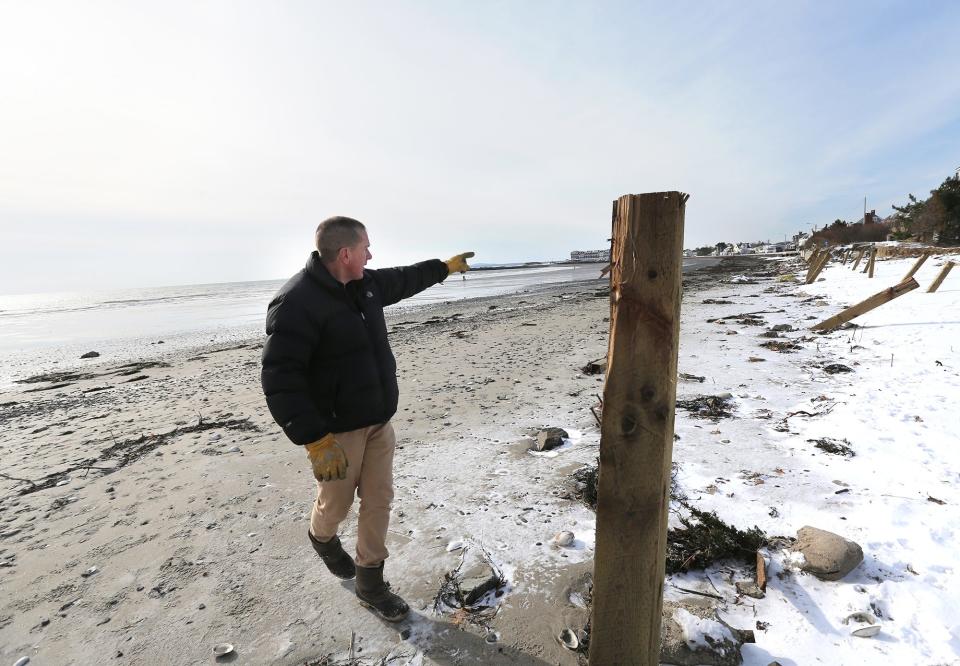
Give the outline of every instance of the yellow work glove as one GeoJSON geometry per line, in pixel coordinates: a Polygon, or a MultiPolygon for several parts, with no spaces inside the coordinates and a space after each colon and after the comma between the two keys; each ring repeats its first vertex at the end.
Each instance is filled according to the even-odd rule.
{"type": "Polygon", "coordinates": [[[466,259],[476,256],[474,252],[467,252],[465,253],[459,254],[449,259],[445,262],[448,268],[448,273],[451,274],[458,272],[463,273],[469,270],[470,268],[466,261],[466,259]]]}
{"type": "Polygon", "coordinates": [[[318,441],[305,445],[307,455],[311,462],[315,478],[320,482],[345,479],[348,463],[345,453],[342,448],[337,442],[334,436],[331,432],[318,441]]]}

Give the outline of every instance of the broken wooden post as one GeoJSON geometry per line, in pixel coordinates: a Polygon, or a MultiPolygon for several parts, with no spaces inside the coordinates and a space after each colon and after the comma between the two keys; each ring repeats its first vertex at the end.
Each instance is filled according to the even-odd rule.
{"type": "Polygon", "coordinates": [[[865,251],[864,249],[860,249],[857,254],[855,262],[852,267],[851,271],[856,271],[857,267],[859,264],[863,256],[865,251]]]}
{"type": "Polygon", "coordinates": [[[904,281],[914,276],[915,274],[923,264],[929,256],[929,252],[924,252],[915,263],[908,273],[905,276],[902,281],[904,281]]]}
{"type": "Polygon", "coordinates": [[[812,330],[830,330],[904,294],[915,289],[919,286],[914,278],[910,278],[898,284],[874,295],[857,304],[847,308],[838,314],[812,326],[812,330]]]}
{"type": "Polygon", "coordinates": [[[625,663],[653,666],[659,663],[661,621],[677,376],[683,235],[686,195],[675,191],[622,196],[615,203],[611,257],[611,318],[600,447],[594,580],[589,662],[593,666],[625,663]]]}
{"type": "Polygon", "coordinates": [[[821,258],[815,266],[813,266],[811,271],[809,271],[805,282],[806,284],[810,284],[814,282],[830,260],[831,256],[830,251],[824,251],[821,258]]]}
{"type": "Polygon", "coordinates": [[[878,250],[875,246],[871,251],[870,258],[869,258],[867,270],[869,278],[874,278],[874,273],[875,261],[877,256],[878,250]]]}
{"type": "Polygon", "coordinates": [[[941,271],[937,276],[934,281],[928,289],[926,293],[932,293],[936,291],[945,279],[952,268],[955,262],[949,260],[943,267],[941,271]]]}
{"type": "Polygon", "coordinates": [[[852,251],[851,249],[848,249],[843,251],[843,257],[841,265],[846,265],[851,255],[852,251]]]}

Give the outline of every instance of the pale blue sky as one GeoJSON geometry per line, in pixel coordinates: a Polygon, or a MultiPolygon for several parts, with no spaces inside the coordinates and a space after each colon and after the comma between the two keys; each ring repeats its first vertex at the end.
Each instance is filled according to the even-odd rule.
{"type": "Polygon", "coordinates": [[[623,193],[677,189],[689,192],[685,245],[779,238],[837,218],[858,219],[864,198],[883,215],[910,192],[927,193],[960,165],[960,2],[785,3],[781,2],[602,3],[546,2],[57,2],[0,0],[0,293],[284,278],[304,264],[317,222],[332,214],[352,215],[368,224],[376,266],[474,250],[483,262],[565,258],[571,250],[603,247],[608,236],[610,201],[623,193]]]}

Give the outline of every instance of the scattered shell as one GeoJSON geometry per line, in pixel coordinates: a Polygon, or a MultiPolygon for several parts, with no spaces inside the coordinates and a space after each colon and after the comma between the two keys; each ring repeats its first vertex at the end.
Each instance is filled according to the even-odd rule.
{"type": "Polygon", "coordinates": [[[68,478],[69,479],[64,479],[57,482],[56,482],[55,486],[58,487],[64,486],[70,483],[70,479],[68,478]]]}
{"type": "Polygon", "coordinates": [[[218,657],[226,655],[234,652],[234,645],[227,643],[221,643],[214,646],[213,651],[215,656],[218,657]]]}
{"type": "Polygon", "coordinates": [[[866,638],[876,636],[880,632],[881,628],[879,625],[872,625],[853,630],[850,634],[854,636],[866,638]]]}
{"type": "Polygon", "coordinates": [[[576,650],[579,646],[580,642],[575,632],[568,628],[561,631],[557,638],[561,645],[571,650],[576,650]]]}
{"type": "Polygon", "coordinates": [[[500,636],[499,632],[491,631],[484,637],[484,641],[488,644],[494,644],[499,641],[500,636]]]}
{"type": "Polygon", "coordinates": [[[872,613],[866,612],[855,612],[844,618],[843,623],[848,624],[854,623],[868,625],[856,628],[851,631],[851,635],[859,637],[867,638],[875,636],[880,632],[881,628],[876,617],[872,613]]]}
{"type": "Polygon", "coordinates": [[[99,569],[98,568],[97,566],[91,566],[91,567],[81,574],[81,576],[85,578],[91,576],[96,573],[97,573],[99,569]]]}
{"type": "Polygon", "coordinates": [[[575,542],[575,536],[573,532],[564,530],[554,536],[553,541],[554,545],[558,547],[570,547],[575,542]]]}
{"type": "Polygon", "coordinates": [[[448,552],[453,552],[464,548],[464,543],[460,540],[455,540],[448,543],[446,550],[448,552]]]}
{"type": "Polygon", "coordinates": [[[209,436],[209,441],[213,442],[221,439],[221,435],[218,433],[214,433],[209,436]]]}
{"type": "Polygon", "coordinates": [[[227,453],[237,453],[241,452],[241,449],[237,446],[233,446],[227,450],[227,453]]]}
{"type": "Polygon", "coordinates": [[[15,662],[14,666],[26,666],[30,661],[30,657],[28,656],[24,656],[19,659],[15,662]]]}

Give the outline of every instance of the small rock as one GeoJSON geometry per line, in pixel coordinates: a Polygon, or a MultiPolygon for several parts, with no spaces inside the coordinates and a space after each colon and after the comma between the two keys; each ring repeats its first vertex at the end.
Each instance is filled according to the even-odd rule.
{"type": "Polygon", "coordinates": [[[778,331],[791,332],[795,330],[793,326],[789,324],[779,324],[773,326],[771,330],[778,331]]]}
{"type": "Polygon", "coordinates": [[[569,434],[561,428],[551,427],[542,430],[537,434],[536,451],[547,451],[558,447],[562,445],[565,438],[569,438],[569,434]]]}
{"type": "Polygon", "coordinates": [[[573,532],[569,531],[562,531],[554,536],[553,540],[554,546],[566,548],[574,544],[575,540],[575,536],[573,532]]]}
{"type": "Polygon", "coordinates": [[[80,356],[81,359],[96,358],[100,356],[99,352],[94,351],[90,351],[86,353],[85,353],[80,356]]]}
{"type": "Polygon", "coordinates": [[[237,446],[233,446],[227,450],[227,453],[237,453],[241,452],[241,449],[237,446]]]}
{"type": "Polygon", "coordinates": [[[209,441],[213,442],[221,439],[221,435],[218,433],[212,433],[209,437],[209,441]]]}
{"type": "Polygon", "coordinates": [[[863,551],[859,545],[836,534],[809,526],[804,526],[797,532],[797,542],[793,548],[803,554],[805,561],[801,569],[823,580],[833,581],[841,579],[860,564],[863,560],[863,551]]]}
{"type": "Polygon", "coordinates": [[[761,599],[765,597],[764,592],[758,587],[754,581],[737,581],[735,585],[737,592],[743,595],[757,599],[761,599]]]}
{"type": "Polygon", "coordinates": [[[203,610],[206,608],[205,604],[201,603],[198,607],[199,610],[203,610]]]}

